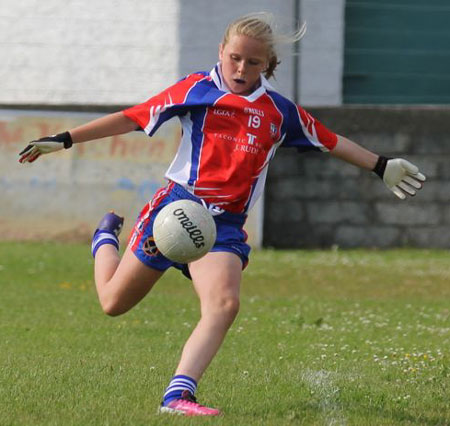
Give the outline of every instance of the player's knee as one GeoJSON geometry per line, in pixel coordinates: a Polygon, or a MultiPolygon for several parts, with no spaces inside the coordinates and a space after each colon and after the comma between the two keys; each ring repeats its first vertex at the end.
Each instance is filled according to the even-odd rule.
{"type": "Polygon", "coordinates": [[[125,312],[123,312],[116,307],[111,305],[102,305],[102,309],[105,314],[112,317],[118,316],[125,312]]]}
{"type": "Polygon", "coordinates": [[[223,297],[214,301],[209,312],[213,313],[219,316],[228,322],[233,322],[239,311],[240,307],[240,303],[239,298],[233,297],[223,297]]]}
{"type": "Polygon", "coordinates": [[[106,315],[114,317],[117,316],[121,315],[128,311],[124,306],[116,301],[112,300],[104,301],[101,300],[100,302],[103,311],[106,315]]]}
{"type": "Polygon", "coordinates": [[[240,308],[240,300],[237,298],[230,298],[225,301],[224,308],[226,313],[234,320],[238,313],[240,308]]]}

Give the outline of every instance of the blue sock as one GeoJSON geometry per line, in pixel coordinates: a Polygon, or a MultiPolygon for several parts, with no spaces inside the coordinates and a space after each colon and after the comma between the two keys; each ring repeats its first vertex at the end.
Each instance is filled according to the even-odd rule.
{"type": "Polygon", "coordinates": [[[91,247],[92,254],[94,258],[99,247],[105,244],[110,244],[114,246],[118,251],[119,249],[119,243],[118,239],[115,234],[111,232],[103,230],[98,230],[94,235],[91,247]]]}
{"type": "Polygon", "coordinates": [[[177,375],[172,378],[169,385],[166,389],[163,400],[163,406],[167,405],[171,401],[175,399],[180,399],[183,391],[188,390],[193,396],[197,388],[197,382],[193,379],[187,376],[183,375],[177,375]]]}

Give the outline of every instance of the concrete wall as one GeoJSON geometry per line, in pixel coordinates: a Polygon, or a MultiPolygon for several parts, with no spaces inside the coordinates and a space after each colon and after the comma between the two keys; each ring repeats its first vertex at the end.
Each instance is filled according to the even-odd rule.
{"type": "Polygon", "coordinates": [[[111,2],[107,0],[47,0],[43,1],[27,0],[10,1],[2,0],[0,4],[0,57],[0,79],[1,83],[0,104],[120,104],[137,103],[166,87],[168,82],[178,80],[178,28],[179,0],[136,0],[111,2]]]}
{"type": "MultiPolygon", "coordinates": [[[[185,74],[201,69],[209,70],[216,63],[218,46],[227,23],[241,14],[265,10],[275,14],[282,31],[289,32],[294,26],[294,1],[301,1],[301,20],[307,20],[309,30],[301,43],[300,74],[299,88],[301,103],[309,105],[338,105],[341,98],[344,0],[249,0],[244,2],[239,0],[218,1],[202,0],[134,0],[124,1],[94,0],[41,0],[1,0],[0,5],[0,79],[1,83],[0,104],[7,105],[23,104],[28,105],[114,105],[135,104],[158,92],[185,74]]],[[[280,46],[281,62],[273,85],[288,97],[293,93],[293,64],[292,45],[280,46]]]]}
{"type": "Polygon", "coordinates": [[[300,10],[301,20],[307,22],[308,30],[300,45],[300,75],[298,91],[299,95],[299,103],[303,105],[314,106],[342,105],[342,88],[344,48],[345,0],[300,0],[301,9],[300,10]]]}
{"type": "MultiPolygon", "coordinates": [[[[284,17],[283,25],[292,26],[293,0],[280,2],[251,0],[246,2],[231,0],[226,2],[166,0],[134,0],[123,2],[76,0],[39,2],[32,0],[21,0],[14,2],[0,1],[0,38],[5,41],[0,44],[0,75],[2,83],[0,94],[0,104],[34,104],[121,105],[138,103],[178,80],[181,76],[199,70],[210,70],[218,60],[218,46],[227,23],[232,19],[246,13],[265,10],[284,17]]],[[[287,94],[291,93],[292,82],[291,49],[289,45],[278,75],[279,87],[287,94]]]]}
{"type": "MultiPolygon", "coordinates": [[[[17,1],[0,1],[0,82],[0,104],[95,105],[122,105],[139,103],[186,74],[199,69],[209,69],[216,63],[218,46],[227,22],[244,13],[266,10],[275,13],[284,29],[293,28],[294,1],[300,1],[300,20],[308,22],[308,31],[300,46],[300,103],[308,107],[333,106],[341,104],[345,0],[256,0],[223,2],[204,0],[132,0],[123,2],[76,0],[17,1]]],[[[448,159],[449,145],[448,110],[355,109],[309,108],[332,129],[350,137],[377,152],[408,157],[422,166],[430,181],[416,199],[405,202],[397,201],[376,177],[323,155],[295,155],[290,151],[279,151],[271,168],[268,182],[265,229],[265,244],[288,247],[341,246],[448,246],[449,237],[449,178],[448,159]]],[[[112,139],[81,152],[73,151],[59,163],[49,159],[25,169],[15,163],[17,152],[27,140],[83,122],[93,116],[81,115],[75,118],[57,114],[51,120],[22,116],[20,125],[3,110],[0,122],[0,188],[3,194],[0,209],[0,230],[13,234],[23,232],[22,220],[35,212],[35,206],[40,207],[49,229],[37,220],[43,234],[48,236],[56,220],[62,225],[60,232],[73,232],[71,218],[77,217],[81,225],[90,230],[104,210],[117,200],[128,207],[127,213],[134,217],[141,204],[161,182],[165,164],[153,160],[149,141],[145,138],[136,142],[136,137],[112,139]],[[63,218],[59,215],[66,202],[80,196],[85,210],[74,210],[63,218]],[[108,197],[99,196],[92,202],[92,193],[109,193],[108,197]],[[89,167],[93,170],[90,175],[82,172],[89,167]],[[149,178],[149,169],[158,173],[149,178]],[[123,151],[125,157],[114,157],[123,151]],[[51,203],[46,197],[51,190],[51,203]]],[[[292,45],[280,49],[281,65],[272,84],[289,97],[293,92],[293,66],[292,45]]],[[[157,138],[169,141],[164,153],[173,152],[174,129],[170,126],[158,132],[157,138]]]]}
{"type": "Polygon", "coordinates": [[[270,168],[265,200],[264,245],[278,247],[328,247],[335,245],[346,247],[450,247],[450,108],[363,108],[345,107],[341,108],[309,108],[310,112],[331,129],[361,144],[371,150],[388,156],[403,157],[418,165],[428,179],[424,187],[415,198],[401,201],[388,190],[377,176],[342,162],[324,153],[313,153],[298,155],[291,149],[279,150],[270,168]]]}
{"type": "MultiPolygon", "coordinates": [[[[201,69],[208,70],[218,61],[218,46],[228,23],[240,16],[251,12],[266,11],[275,14],[275,22],[281,32],[288,33],[294,28],[293,12],[294,8],[294,0],[286,0],[274,2],[273,0],[249,0],[244,2],[239,0],[218,1],[204,0],[180,1],[180,12],[179,33],[180,37],[179,52],[179,68],[182,75],[201,69]]],[[[293,75],[292,77],[293,45],[279,45],[279,51],[281,63],[276,72],[276,79],[270,80],[274,86],[288,97],[292,94],[293,75]]]]}
{"type": "MultiPolygon", "coordinates": [[[[180,127],[177,120],[172,120],[161,127],[153,137],[149,138],[142,132],[134,132],[89,143],[78,144],[69,150],[43,156],[32,164],[18,164],[18,154],[25,145],[25,141],[60,132],[96,118],[100,114],[53,111],[18,111],[0,109],[0,240],[30,239],[90,241],[94,229],[105,212],[113,209],[126,218],[121,239],[125,242],[139,212],[160,186],[165,185],[164,174],[178,147],[180,138],[180,127]]],[[[250,214],[245,226],[252,247],[260,247],[262,239],[262,203],[258,203],[250,214]]]]}
{"type": "Polygon", "coordinates": [[[175,124],[163,126],[158,135],[150,140],[144,133],[134,132],[126,135],[103,139],[94,143],[80,144],[69,150],[65,150],[39,158],[34,164],[18,164],[18,153],[25,145],[25,141],[56,133],[83,123],[97,117],[97,114],[30,111],[25,112],[0,110],[0,239],[52,239],[89,241],[93,230],[104,213],[113,209],[126,217],[125,230],[121,238],[125,239],[141,208],[163,183],[164,172],[178,145],[179,129],[175,124]]]}

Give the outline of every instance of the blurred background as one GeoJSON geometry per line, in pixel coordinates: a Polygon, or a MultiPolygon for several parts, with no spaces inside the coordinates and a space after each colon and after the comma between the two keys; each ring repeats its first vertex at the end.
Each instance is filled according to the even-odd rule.
{"type": "Polygon", "coordinates": [[[274,12],[281,30],[288,33],[300,22],[307,21],[308,33],[297,46],[280,46],[281,63],[272,84],[281,92],[301,104],[328,127],[383,155],[405,157],[419,166],[429,180],[415,199],[401,202],[373,175],[322,154],[297,155],[295,150],[279,150],[271,166],[265,196],[252,213],[246,226],[253,246],[294,247],[450,247],[450,25],[450,4],[445,0],[292,0],[272,1],[142,0],[114,1],[0,0],[0,239],[35,239],[88,240],[100,217],[111,208],[125,215],[129,230],[141,208],[163,182],[163,174],[178,146],[179,130],[177,121],[166,123],[152,140],[139,133],[105,139],[39,159],[33,165],[18,165],[18,153],[29,140],[63,131],[96,117],[144,101],[188,73],[212,68],[217,61],[218,44],[229,21],[245,13],[261,11],[274,12]]]}

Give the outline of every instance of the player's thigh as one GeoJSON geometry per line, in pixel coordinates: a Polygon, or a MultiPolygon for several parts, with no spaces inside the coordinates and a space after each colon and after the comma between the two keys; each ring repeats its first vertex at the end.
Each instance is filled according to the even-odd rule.
{"type": "Polygon", "coordinates": [[[161,271],[151,268],[140,261],[129,247],[127,247],[116,271],[109,283],[108,282],[109,289],[114,295],[115,303],[120,305],[121,309],[128,310],[141,300],[152,288],[157,281],[163,274],[161,271]]]}
{"type": "Polygon", "coordinates": [[[210,252],[200,259],[190,264],[189,269],[192,279],[194,287],[201,301],[202,310],[210,308],[216,308],[226,304],[239,304],[240,286],[242,275],[242,261],[236,254],[229,252],[210,252]]]}

